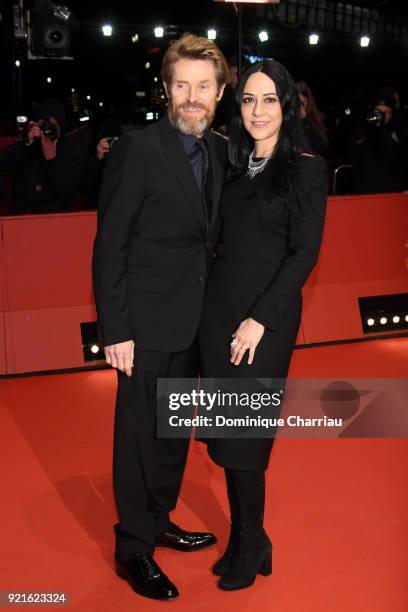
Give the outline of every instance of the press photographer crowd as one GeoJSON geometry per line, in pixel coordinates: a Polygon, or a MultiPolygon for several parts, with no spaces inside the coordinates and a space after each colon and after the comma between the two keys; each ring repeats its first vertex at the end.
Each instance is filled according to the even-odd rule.
{"type": "MultiPolygon", "coordinates": [[[[50,98],[35,102],[29,116],[17,116],[13,137],[10,133],[0,133],[0,215],[38,214],[97,209],[105,161],[116,141],[128,130],[139,129],[159,118],[164,112],[160,109],[110,109],[103,115],[90,116],[85,125],[69,118],[69,111],[60,100],[50,98]]],[[[408,123],[405,109],[396,90],[391,87],[384,87],[370,93],[356,94],[352,102],[326,114],[321,111],[310,87],[303,81],[298,81],[297,86],[301,107],[301,117],[306,141],[310,151],[323,157],[328,161],[330,194],[335,195],[400,192],[408,189],[408,123]]],[[[212,128],[228,138],[229,122],[235,100],[235,90],[237,82],[237,66],[234,57],[230,63],[230,82],[218,107],[212,128]]]]}

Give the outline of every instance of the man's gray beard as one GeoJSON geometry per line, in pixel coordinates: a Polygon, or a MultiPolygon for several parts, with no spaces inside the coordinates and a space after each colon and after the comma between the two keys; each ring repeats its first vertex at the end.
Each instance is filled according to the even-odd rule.
{"type": "Polygon", "coordinates": [[[210,126],[214,116],[213,112],[209,117],[207,114],[201,119],[195,119],[187,120],[183,118],[180,114],[176,113],[171,109],[169,107],[168,115],[171,125],[182,133],[186,135],[193,135],[195,136],[203,134],[210,126]]]}

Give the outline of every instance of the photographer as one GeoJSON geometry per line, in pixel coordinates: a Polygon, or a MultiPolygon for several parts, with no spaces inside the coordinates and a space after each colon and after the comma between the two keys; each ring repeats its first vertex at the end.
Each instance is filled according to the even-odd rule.
{"type": "Polygon", "coordinates": [[[396,106],[396,99],[391,88],[378,90],[373,99],[373,107],[369,108],[361,115],[352,135],[351,155],[354,165],[354,193],[375,193],[398,192],[402,191],[406,188],[407,168],[407,160],[408,130],[396,106]]]}
{"type": "Polygon", "coordinates": [[[123,130],[120,120],[115,117],[106,121],[100,126],[97,144],[95,149],[95,153],[89,154],[86,164],[86,168],[81,181],[80,192],[85,198],[84,208],[87,210],[97,210],[99,194],[102,182],[102,177],[106,159],[112,147],[122,134],[123,130]]]}
{"type": "Polygon", "coordinates": [[[48,99],[40,102],[35,111],[33,120],[29,121],[27,127],[24,138],[6,147],[0,154],[0,169],[8,171],[14,171],[15,175],[12,204],[9,213],[15,215],[19,214],[52,213],[68,211],[72,200],[77,192],[83,169],[83,157],[79,147],[69,142],[65,136],[66,117],[63,105],[57,100],[48,99]]]}

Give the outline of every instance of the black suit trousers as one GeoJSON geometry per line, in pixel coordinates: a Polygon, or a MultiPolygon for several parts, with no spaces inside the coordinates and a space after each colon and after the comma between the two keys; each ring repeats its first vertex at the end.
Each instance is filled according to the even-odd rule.
{"type": "Polygon", "coordinates": [[[135,349],[134,366],[131,378],[119,371],[115,418],[113,468],[114,493],[120,522],[115,525],[116,539],[116,556],[125,559],[136,552],[150,552],[154,550],[156,536],[167,529],[169,522],[169,512],[175,507],[180,489],[189,446],[189,439],[178,439],[156,438],[156,404],[157,378],[192,378],[197,376],[197,351],[195,342],[188,349],[180,352],[168,352],[141,350],[135,349]]]}

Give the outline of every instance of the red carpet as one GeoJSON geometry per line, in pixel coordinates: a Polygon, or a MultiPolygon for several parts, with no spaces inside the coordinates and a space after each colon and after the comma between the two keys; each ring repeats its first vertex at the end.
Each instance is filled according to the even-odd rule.
{"type": "MultiPolygon", "coordinates": [[[[2,434],[2,500],[1,507],[2,543],[0,591],[27,592],[68,592],[70,610],[95,611],[159,610],[165,607],[194,610],[229,609],[252,612],[270,609],[279,612],[406,612],[408,608],[408,526],[408,442],[404,440],[277,440],[269,468],[266,526],[274,544],[274,568],[272,577],[258,577],[253,588],[233,593],[221,592],[208,569],[224,548],[227,536],[226,501],[222,471],[208,460],[203,446],[196,442],[192,444],[180,501],[173,519],[189,529],[208,529],[219,535],[219,547],[188,555],[162,549],[156,553],[157,560],[180,589],[181,597],[172,603],[155,603],[137,596],[112,572],[114,505],[110,475],[115,379],[111,370],[0,380],[0,422],[2,434]]],[[[292,361],[291,376],[304,377],[408,377],[408,338],[296,350],[292,361]]]]}

